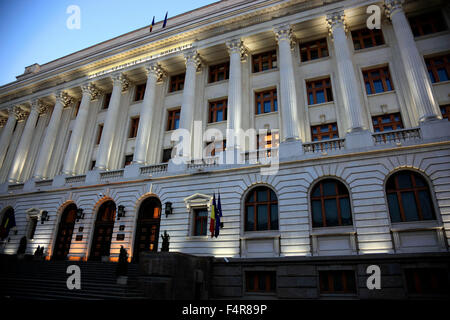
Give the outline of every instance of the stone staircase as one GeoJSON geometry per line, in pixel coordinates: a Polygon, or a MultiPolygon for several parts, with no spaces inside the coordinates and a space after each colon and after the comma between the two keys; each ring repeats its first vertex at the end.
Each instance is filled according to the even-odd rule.
{"type": "Polygon", "coordinates": [[[64,299],[96,299],[100,300],[107,299],[144,299],[144,294],[143,290],[139,289],[137,281],[138,275],[138,264],[128,264],[128,281],[127,285],[117,285],[115,273],[117,264],[115,263],[62,261],[35,261],[30,259],[18,260],[16,256],[0,255],[0,298],[37,299],[43,300],[64,299]],[[81,290],[68,290],[66,282],[70,274],[65,273],[69,265],[79,265],[81,272],[81,290]]]}

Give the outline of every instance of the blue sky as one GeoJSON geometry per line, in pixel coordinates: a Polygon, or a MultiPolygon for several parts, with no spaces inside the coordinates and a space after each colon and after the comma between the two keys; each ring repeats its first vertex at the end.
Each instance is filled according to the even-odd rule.
{"type": "Polygon", "coordinates": [[[167,0],[163,1],[159,0],[0,0],[0,85],[14,81],[16,76],[23,73],[25,67],[35,63],[43,64],[79,50],[150,24],[154,15],[156,22],[163,20],[167,10],[169,17],[215,2],[214,0],[167,0]],[[66,11],[69,5],[78,5],[81,12],[81,24],[80,29],[67,29],[66,22],[70,15],[66,11]]]}

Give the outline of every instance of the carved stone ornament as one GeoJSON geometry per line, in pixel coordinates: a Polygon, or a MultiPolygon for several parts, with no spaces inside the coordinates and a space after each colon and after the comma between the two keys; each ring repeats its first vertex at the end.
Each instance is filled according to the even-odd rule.
{"type": "Polygon", "coordinates": [[[343,10],[327,14],[326,19],[327,24],[330,36],[332,37],[334,29],[338,27],[340,27],[344,28],[345,33],[346,32],[348,31],[345,20],[345,15],[343,10]]]}
{"type": "Polygon", "coordinates": [[[241,39],[234,39],[226,41],[226,45],[229,53],[230,55],[233,53],[239,53],[241,58],[241,61],[245,61],[248,55],[248,50],[241,39]]]}
{"type": "Polygon", "coordinates": [[[277,43],[281,41],[289,41],[292,51],[295,47],[295,38],[292,32],[292,29],[290,25],[283,25],[281,26],[275,27],[273,31],[274,31],[277,43]]]}
{"type": "Polygon", "coordinates": [[[145,68],[148,77],[151,74],[155,76],[156,76],[157,82],[158,82],[162,81],[165,76],[167,75],[166,71],[162,68],[160,64],[156,63],[149,63],[145,68]]]}
{"type": "Polygon", "coordinates": [[[113,84],[114,85],[121,85],[121,92],[123,93],[127,92],[131,84],[131,82],[124,73],[117,73],[112,76],[113,84]]]}
{"type": "Polygon", "coordinates": [[[197,51],[198,50],[190,50],[184,53],[184,55],[185,61],[187,66],[191,64],[192,65],[196,68],[197,71],[200,71],[201,63],[202,62],[200,56],[197,51]]]}
{"type": "Polygon", "coordinates": [[[385,0],[384,7],[385,13],[387,18],[390,19],[395,12],[402,9],[402,1],[400,0],[385,0]]]}
{"type": "Polygon", "coordinates": [[[43,114],[48,110],[49,106],[41,101],[42,100],[36,99],[34,101],[33,99],[31,106],[32,110],[35,110],[39,115],[43,114]]]}
{"type": "Polygon", "coordinates": [[[98,100],[102,94],[102,91],[98,88],[92,83],[87,83],[89,84],[82,85],[81,87],[83,94],[89,94],[92,102],[93,101],[98,100]]]}
{"type": "Polygon", "coordinates": [[[10,116],[12,116],[16,117],[17,121],[21,121],[25,120],[28,114],[28,113],[18,106],[14,106],[7,109],[10,116]]]}
{"type": "Polygon", "coordinates": [[[56,101],[62,104],[64,108],[70,107],[74,100],[74,99],[65,92],[63,91],[58,91],[56,94],[56,101]]]}

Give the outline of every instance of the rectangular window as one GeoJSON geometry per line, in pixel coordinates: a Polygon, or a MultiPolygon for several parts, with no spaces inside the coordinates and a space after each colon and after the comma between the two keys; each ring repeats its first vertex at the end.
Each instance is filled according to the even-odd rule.
{"type": "Polygon", "coordinates": [[[416,37],[434,33],[446,30],[447,28],[445,20],[441,12],[437,11],[416,16],[409,18],[409,22],[414,36],[416,37]]]}
{"type": "Polygon", "coordinates": [[[108,93],[106,93],[103,100],[102,109],[108,109],[112,94],[112,92],[108,93]]]}
{"type": "Polygon", "coordinates": [[[219,64],[215,65],[209,67],[209,83],[211,83],[224,80],[229,79],[229,62],[219,64]]]}
{"type": "Polygon", "coordinates": [[[92,162],[91,160],[90,169],[91,170],[93,170],[95,168],[96,162],[94,159],[92,162]]]}
{"type": "Polygon", "coordinates": [[[172,157],[172,150],[174,149],[170,148],[166,148],[168,149],[163,149],[163,154],[162,163],[166,163],[169,162],[169,161],[172,157]]]}
{"type": "Polygon", "coordinates": [[[146,86],[145,82],[144,84],[137,85],[136,87],[134,101],[140,101],[144,99],[145,92],[146,86]]]}
{"type": "Polygon", "coordinates": [[[277,131],[273,131],[268,130],[266,134],[258,134],[257,137],[257,149],[268,149],[275,148],[279,146],[279,132],[277,131]]]}
{"type": "Polygon", "coordinates": [[[446,54],[448,55],[444,55],[425,59],[426,64],[430,78],[432,83],[440,82],[449,80],[450,72],[450,54],[446,54]]]}
{"type": "Polygon", "coordinates": [[[179,107],[178,109],[170,110],[168,112],[168,118],[167,127],[166,131],[169,131],[178,129],[179,127],[180,114],[181,110],[179,107]]]}
{"type": "Polygon", "coordinates": [[[446,105],[444,105],[440,106],[440,108],[443,118],[449,120],[450,122],[450,104],[446,105]]]}
{"type": "Polygon", "coordinates": [[[256,114],[260,114],[279,111],[278,110],[277,101],[277,92],[276,88],[261,92],[256,92],[255,95],[255,110],[256,114]]]}
{"type": "Polygon", "coordinates": [[[206,156],[214,156],[221,152],[226,150],[226,141],[225,139],[221,141],[215,141],[208,143],[207,142],[205,153],[206,151],[206,156]]]}
{"type": "Polygon", "coordinates": [[[333,98],[330,78],[323,79],[311,81],[306,81],[308,100],[308,105],[318,104],[333,101],[333,98]]]}
{"type": "Polygon", "coordinates": [[[312,126],[311,127],[311,133],[312,141],[319,141],[332,139],[339,138],[338,131],[337,123],[330,123],[328,124],[312,126]]]}
{"type": "Polygon", "coordinates": [[[403,125],[400,113],[393,113],[391,114],[386,114],[372,117],[373,129],[374,127],[374,132],[378,132],[396,130],[403,129],[403,125]]]}
{"type": "Polygon", "coordinates": [[[194,209],[194,236],[203,236],[207,234],[207,228],[208,212],[206,208],[197,208],[199,209],[194,209]]]}
{"type": "Polygon", "coordinates": [[[381,68],[377,68],[363,71],[363,75],[367,94],[372,94],[384,92],[393,90],[393,87],[388,67],[383,67],[381,68]]]}
{"type": "Polygon", "coordinates": [[[77,105],[76,103],[74,116],[75,118],[78,114],[81,103],[81,100],[78,100],[77,105]]]}
{"type": "Polygon", "coordinates": [[[328,51],[326,38],[322,38],[324,39],[320,39],[313,41],[301,44],[300,45],[300,51],[301,61],[304,62],[313,60],[329,56],[329,51],[328,51]]]}
{"type": "Polygon", "coordinates": [[[99,124],[98,126],[98,130],[96,144],[99,145],[101,140],[103,128],[104,125],[103,124],[99,124]]]}
{"type": "Polygon", "coordinates": [[[253,73],[255,73],[271,69],[277,68],[277,59],[276,50],[271,51],[258,54],[252,56],[253,64],[253,73]]]}
{"type": "Polygon", "coordinates": [[[139,123],[140,118],[138,117],[134,118],[132,118],[131,121],[129,135],[128,139],[129,138],[135,138],[137,135],[139,123]]]}
{"type": "Polygon", "coordinates": [[[181,90],[183,90],[184,86],[185,76],[184,72],[183,74],[175,75],[170,77],[169,92],[173,92],[181,90]]]}
{"type": "Polygon", "coordinates": [[[358,50],[377,46],[381,45],[385,43],[381,29],[374,29],[372,30],[367,28],[363,28],[363,29],[351,31],[354,47],[355,50],[358,50]]]}
{"type": "Polygon", "coordinates": [[[245,271],[246,292],[274,293],[276,290],[276,271],[245,271]]]}
{"type": "Polygon", "coordinates": [[[352,270],[329,270],[327,271],[319,271],[320,293],[323,294],[346,294],[356,293],[356,289],[355,272],[352,270]]]}
{"type": "Polygon", "coordinates": [[[449,287],[448,274],[448,270],[444,269],[434,268],[413,268],[409,269],[405,269],[405,274],[408,293],[413,294],[444,294],[450,292],[449,287]]]}
{"type": "Polygon", "coordinates": [[[130,165],[131,164],[133,160],[133,156],[135,155],[132,154],[130,155],[126,155],[125,158],[124,166],[130,165]]]}
{"type": "Polygon", "coordinates": [[[223,121],[227,120],[227,99],[223,99],[223,100],[209,102],[209,123],[211,123],[223,121]]]}

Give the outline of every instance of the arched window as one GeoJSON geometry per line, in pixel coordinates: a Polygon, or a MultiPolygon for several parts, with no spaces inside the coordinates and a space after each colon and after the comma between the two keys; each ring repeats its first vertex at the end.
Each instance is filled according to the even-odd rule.
{"type": "Polygon", "coordinates": [[[386,184],[386,192],[391,220],[393,222],[404,222],[426,220],[431,220],[435,219],[435,215],[432,201],[428,185],[423,177],[417,173],[412,171],[403,170],[392,175],[388,180],[386,184]]]}
{"type": "Polygon", "coordinates": [[[278,230],[278,202],[277,197],[273,190],[265,186],[261,186],[253,189],[249,192],[245,200],[245,231],[278,230]]]}
{"type": "Polygon", "coordinates": [[[327,227],[352,225],[352,219],[349,192],[345,185],[339,181],[334,179],[325,179],[318,182],[313,188],[311,194],[312,222],[313,227],[327,227]]]}

